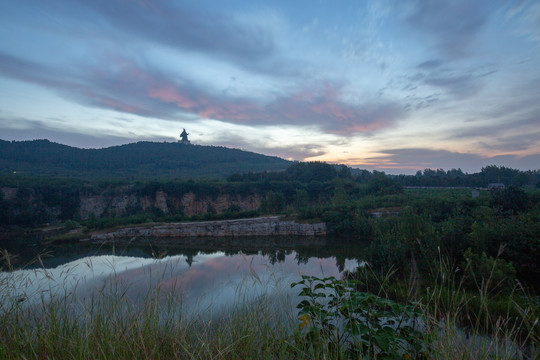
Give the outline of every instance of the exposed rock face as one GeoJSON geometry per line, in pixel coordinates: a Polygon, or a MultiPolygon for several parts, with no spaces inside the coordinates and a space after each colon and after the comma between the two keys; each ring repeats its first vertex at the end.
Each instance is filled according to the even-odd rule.
{"type": "Polygon", "coordinates": [[[190,193],[185,194],[181,199],[181,205],[184,210],[184,214],[188,216],[191,216],[196,214],[200,214],[204,211],[206,211],[207,206],[201,202],[196,200],[195,194],[194,194],[190,192],[190,193]]]}
{"type": "Polygon", "coordinates": [[[61,208],[56,206],[54,207],[45,207],[45,212],[49,218],[55,218],[53,219],[60,218],[61,214],[61,208]]]}
{"type": "Polygon", "coordinates": [[[191,191],[181,198],[181,205],[183,213],[188,216],[199,215],[212,211],[218,214],[222,213],[233,207],[245,211],[257,210],[260,206],[261,202],[261,198],[259,194],[248,195],[244,197],[226,194],[222,194],[216,197],[215,199],[206,197],[204,198],[197,198],[191,191]]]}
{"type": "Polygon", "coordinates": [[[105,233],[96,233],[91,236],[91,240],[96,241],[112,241],[118,239],[149,237],[156,238],[197,237],[211,237],[260,236],[321,236],[326,234],[327,231],[325,223],[300,223],[290,220],[281,220],[277,217],[260,217],[262,218],[231,220],[183,223],[173,223],[148,227],[128,227],[105,233]]]}
{"type": "Polygon", "coordinates": [[[85,220],[89,218],[93,215],[97,218],[101,217],[108,205],[103,195],[98,195],[96,196],[82,196],[80,200],[80,207],[79,214],[81,218],[85,220]]]}
{"type": "Polygon", "coordinates": [[[156,191],[154,196],[145,196],[141,198],[141,204],[142,210],[149,210],[153,208],[159,209],[163,214],[170,214],[169,208],[167,204],[168,195],[162,191],[156,191]]]}
{"type": "Polygon", "coordinates": [[[100,195],[82,195],[80,198],[80,204],[79,215],[81,219],[85,220],[93,216],[97,218],[103,217],[107,215],[123,215],[130,212],[137,212],[138,210],[147,211],[153,209],[159,209],[163,214],[182,213],[188,216],[199,215],[203,215],[209,212],[220,214],[232,208],[242,211],[248,211],[257,210],[260,206],[262,197],[258,194],[252,194],[243,196],[227,194],[221,194],[214,197],[209,196],[199,197],[191,192],[180,195],[171,195],[159,190],[152,196],[137,196],[136,194],[127,192],[110,196],[100,195]]]}
{"type": "Polygon", "coordinates": [[[167,205],[167,201],[165,193],[161,191],[157,191],[155,195],[155,207],[160,210],[165,214],[169,214],[169,210],[167,205]]]}
{"type": "Polygon", "coordinates": [[[105,189],[101,192],[81,192],[77,194],[70,193],[71,198],[57,197],[55,204],[44,203],[41,196],[35,197],[33,189],[24,192],[24,199],[20,199],[22,192],[16,187],[0,187],[0,200],[16,204],[12,213],[17,215],[25,208],[43,209],[47,215],[47,222],[53,223],[59,221],[66,207],[70,216],[74,219],[87,220],[92,217],[98,219],[102,218],[157,211],[165,215],[174,214],[182,214],[187,216],[202,215],[209,213],[220,214],[229,210],[238,211],[253,211],[260,208],[262,196],[255,192],[250,194],[222,193],[207,195],[190,192],[175,193],[157,190],[152,193],[141,194],[131,185],[121,187],[105,189]]]}
{"type": "Polygon", "coordinates": [[[134,194],[122,194],[124,195],[113,196],[110,207],[114,210],[115,214],[119,215],[123,215],[127,213],[130,209],[136,209],[140,205],[139,198],[134,194]]]}
{"type": "Polygon", "coordinates": [[[8,201],[12,201],[16,199],[18,191],[18,189],[16,188],[6,187],[2,187],[1,189],[2,195],[4,200],[8,201]]]}

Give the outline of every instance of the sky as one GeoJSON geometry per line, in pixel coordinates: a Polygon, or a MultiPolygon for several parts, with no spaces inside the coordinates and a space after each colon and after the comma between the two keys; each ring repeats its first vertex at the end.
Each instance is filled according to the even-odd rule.
{"type": "Polygon", "coordinates": [[[272,1],[216,0],[19,0],[0,2],[0,140],[22,140],[43,139],[84,148],[99,148],[139,141],[177,141],[184,127],[192,144],[232,147],[293,160],[337,162],[357,168],[407,174],[428,168],[458,169],[471,173],[491,164],[521,169],[540,169],[540,1],[458,0],[367,1],[293,0],[272,1]]]}

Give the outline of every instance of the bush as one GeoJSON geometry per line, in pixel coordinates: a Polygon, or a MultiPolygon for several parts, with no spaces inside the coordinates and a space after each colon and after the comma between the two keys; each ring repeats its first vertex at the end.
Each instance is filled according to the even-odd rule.
{"type": "Polygon", "coordinates": [[[389,177],[383,173],[377,173],[377,175],[369,182],[368,187],[368,192],[374,194],[383,195],[398,194],[403,192],[403,187],[395,182],[389,177]]]}
{"type": "Polygon", "coordinates": [[[283,211],[285,207],[285,198],[282,192],[268,191],[265,197],[261,203],[261,211],[264,213],[275,213],[273,214],[279,213],[283,211]]]}
{"type": "Polygon", "coordinates": [[[291,285],[291,287],[301,286],[300,296],[304,298],[297,306],[299,311],[300,331],[307,329],[298,340],[300,346],[319,348],[319,352],[328,353],[338,358],[374,358],[387,359],[399,357],[408,359],[425,357],[426,347],[421,334],[415,327],[416,321],[420,318],[421,312],[414,305],[398,303],[367,292],[360,292],[355,290],[358,281],[348,280],[338,280],[332,277],[322,279],[310,276],[302,276],[302,280],[291,285]]]}
{"type": "Polygon", "coordinates": [[[522,189],[512,186],[508,186],[510,187],[500,190],[492,190],[491,193],[490,205],[494,208],[501,212],[506,213],[517,213],[525,211],[529,208],[529,199],[526,193],[522,189]]]}
{"type": "Polygon", "coordinates": [[[465,261],[464,268],[468,270],[465,276],[464,286],[469,289],[484,289],[488,292],[494,291],[504,293],[509,293],[514,288],[515,270],[512,264],[500,259],[487,256],[485,252],[479,254],[473,252],[471,248],[468,248],[464,255],[465,261]]]}
{"type": "Polygon", "coordinates": [[[69,220],[64,223],[64,227],[66,230],[70,230],[78,228],[81,225],[77,222],[72,220],[69,220]]]}

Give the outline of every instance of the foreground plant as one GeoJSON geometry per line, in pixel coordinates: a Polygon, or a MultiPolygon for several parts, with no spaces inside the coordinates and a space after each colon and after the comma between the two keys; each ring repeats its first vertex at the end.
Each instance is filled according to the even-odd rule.
{"type": "Polygon", "coordinates": [[[298,339],[299,347],[311,347],[311,350],[326,352],[331,356],[339,358],[361,358],[365,357],[386,359],[403,358],[426,358],[426,345],[423,334],[419,330],[421,312],[415,304],[401,304],[369,293],[355,290],[358,281],[352,280],[338,280],[334,277],[320,278],[309,276],[303,276],[301,281],[293,283],[291,287],[301,286],[300,296],[304,298],[298,305],[300,325],[300,331],[307,329],[298,339]]]}

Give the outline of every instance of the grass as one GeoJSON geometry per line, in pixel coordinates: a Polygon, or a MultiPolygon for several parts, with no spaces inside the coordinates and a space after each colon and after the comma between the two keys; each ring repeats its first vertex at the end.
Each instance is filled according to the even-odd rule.
{"type": "Polygon", "coordinates": [[[464,278],[454,266],[441,257],[438,266],[434,270],[434,280],[425,284],[413,284],[419,280],[410,279],[408,284],[400,280],[392,270],[380,273],[376,272],[367,266],[348,276],[359,279],[361,284],[359,290],[373,292],[381,296],[403,302],[414,302],[421,308],[425,325],[424,332],[430,353],[429,358],[440,359],[535,359],[540,358],[540,306],[539,298],[528,294],[526,289],[518,282],[512,289],[502,289],[493,283],[494,265],[488,278],[475,279],[478,287],[474,290],[464,286],[464,278]]]}
{"type": "MultiPolygon", "coordinates": [[[[328,359],[361,358],[361,352],[353,355],[323,345],[324,339],[314,343],[307,328],[300,330],[298,318],[290,303],[281,296],[261,295],[254,298],[246,296],[245,289],[260,281],[256,274],[250,276],[236,291],[236,301],[221,311],[212,307],[188,308],[174,286],[166,291],[158,286],[149,288],[147,293],[135,298],[129,295],[129,283],[110,282],[90,294],[85,295],[64,284],[59,296],[47,296],[46,291],[28,300],[12,296],[19,272],[7,270],[0,278],[0,359],[328,359]]],[[[426,351],[421,358],[436,359],[534,359],[539,357],[539,343],[538,304],[521,289],[517,288],[513,291],[509,301],[517,312],[508,312],[506,316],[491,314],[487,305],[491,296],[486,287],[480,286],[475,297],[466,296],[458,277],[442,277],[429,288],[417,288],[413,285],[395,284],[392,272],[376,274],[367,267],[361,276],[370,281],[370,291],[384,299],[397,287],[401,302],[412,301],[421,312],[423,330],[419,340],[425,344],[426,351]],[[480,311],[467,327],[463,326],[463,314],[473,301],[479,301],[480,311]]],[[[441,260],[440,273],[451,274],[445,263],[441,260]]],[[[369,358],[383,358],[376,353],[370,353],[369,358]]],[[[392,358],[408,358],[395,353],[392,358]]],[[[392,337],[391,332],[384,336],[392,337]]]]}
{"type": "Polygon", "coordinates": [[[68,286],[57,296],[45,296],[37,294],[27,298],[12,296],[14,288],[22,280],[20,272],[3,273],[0,285],[0,359],[236,359],[240,356],[248,358],[287,358],[285,351],[288,347],[286,341],[291,324],[280,309],[286,304],[270,296],[260,296],[255,299],[247,298],[242,287],[237,290],[237,302],[219,313],[212,314],[213,308],[189,309],[190,313],[186,314],[182,298],[173,286],[167,290],[157,287],[149,289],[147,294],[137,298],[129,295],[129,285],[118,282],[109,282],[88,297],[68,286]]]}
{"type": "Polygon", "coordinates": [[[88,234],[86,234],[82,232],[67,232],[69,233],[64,233],[52,236],[48,238],[47,237],[47,242],[59,244],[57,243],[74,242],[87,238],[88,238],[88,234]]]}

